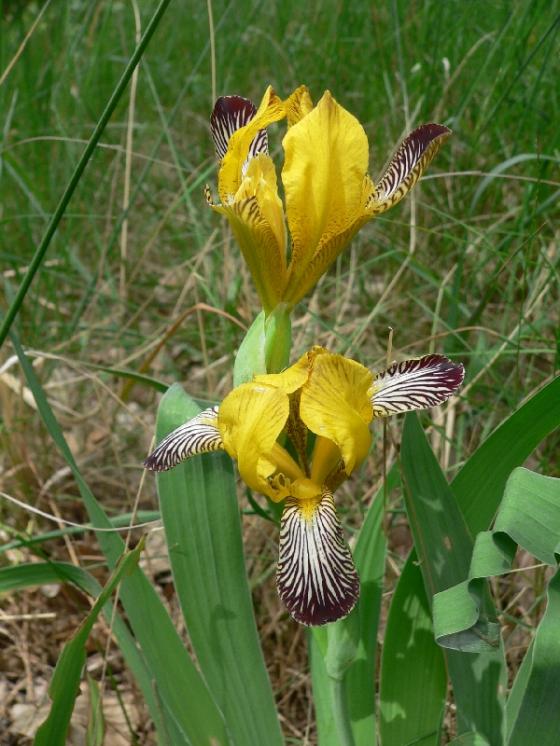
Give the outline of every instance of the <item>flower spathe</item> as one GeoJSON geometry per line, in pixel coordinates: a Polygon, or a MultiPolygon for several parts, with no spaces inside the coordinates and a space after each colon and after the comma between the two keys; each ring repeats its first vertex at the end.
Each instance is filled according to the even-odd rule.
{"type": "Polygon", "coordinates": [[[374,183],[368,174],[369,146],[363,126],[326,91],[315,107],[306,87],[302,86],[283,102],[269,86],[258,109],[248,100],[236,95],[218,98],[211,119],[211,128],[220,164],[218,179],[219,205],[211,203],[214,210],[226,216],[251,272],[264,309],[268,313],[282,302],[292,307],[308,293],[352,238],[366,222],[397,204],[414,185],[451,132],[446,126],[432,123],[420,126],[408,135],[401,144],[378,182],[374,183]],[[281,176],[284,193],[284,204],[279,195],[276,170],[268,151],[267,125],[287,118],[288,130],[283,139],[284,161],[281,176]]]}
{"type": "Polygon", "coordinates": [[[237,462],[240,475],[249,487],[284,505],[281,521],[277,585],[280,596],[295,620],[308,625],[318,625],[337,620],[350,612],[359,596],[359,579],[335,509],[333,492],[366,459],[371,443],[370,422],[376,417],[435,406],[447,400],[461,384],[464,374],[463,366],[436,354],[394,364],[376,375],[357,362],[315,346],[293,365],[280,373],[262,375],[233,389],[219,405],[205,410],[169,434],[145,461],[145,466],[154,471],[168,470],[193,455],[223,449],[237,462]],[[315,439],[310,452],[310,435],[315,439]]]}

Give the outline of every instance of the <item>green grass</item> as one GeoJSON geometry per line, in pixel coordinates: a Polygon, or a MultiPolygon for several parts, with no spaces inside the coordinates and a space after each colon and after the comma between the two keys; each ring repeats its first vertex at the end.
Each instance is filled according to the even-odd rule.
{"type": "MultiPolygon", "coordinates": [[[[430,438],[449,477],[519,403],[553,377],[559,366],[558,308],[559,116],[558,68],[560,8],[547,0],[487,3],[481,0],[371,3],[326,1],[307,4],[282,2],[212,3],[217,94],[239,93],[258,100],[269,82],[284,96],[305,82],[317,100],[326,88],[363,122],[370,141],[372,176],[378,175],[400,138],[418,123],[436,120],[454,131],[413,196],[365,228],[294,318],[295,356],[316,342],[351,354],[368,366],[383,365],[389,325],[394,329],[394,356],[413,356],[434,349],[466,362],[466,387],[452,418],[437,415],[430,438]]],[[[14,324],[23,345],[43,358],[36,370],[88,484],[111,518],[132,511],[135,495],[142,510],[155,508],[154,481],[141,482],[140,464],[150,445],[158,394],[140,378],[134,386],[98,367],[129,369],[168,383],[181,382],[192,396],[215,400],[229,390],[234,352],[257,311],[256,293],[226,226],[205,206],[203,184],[215,184],[215,164],[207,121],[213,102],[211,47],[206,3],[171,2],[141,62],[129,129],[130,85],[119,103],[73,195],[14,324]],[[129,183],[126,164],[127,137],[132,144],[129,183]]],[[[0,88],[0,229],[1,315],[7,310],[87,143],[132,53],[137,32],[132,3],[100,2],[51,3],[0,88]]],[[[76,490],[37,415],[5,375],[21,376],[13,364],[0,381],[3,490],[50,513],[53,503],[68,520],[86,521],[76,490]]],[[[284,617],[270,630],[270,603],[276,603],[270,575],[275,541],[249,516],[245,544],[267,661],[283,703],[287,734],[301,744],[306,687],[279,659],[288,649],[295,629],[284,617]]],[[[0,76],[8,67],[43,5],[38,2],[0,2],[0,76]]],[[[341,490],[341,510],[350,528],[359,528],[366,507],[358,500],[381,475],[381,445],[355,481],[341,490]]],[[[43,533],[57,527],[42,521],[29,526],[26,512],[1,503],[0,522],[8,534],[43,533]]],[[[530,467],[557,477],[558,436],[550,436],[534,453],[530,467]]],[[[40,549],[53,559],[68,561],[67,545],[49,540],[40,549]]],[[[396,511],[389,527],[389,554],[397,569],[403,565],[392,532],[400,522],[396,511]]],[[[155,0],[137,0],[142,33],[157,6],[155,0]]],[[[279,156],[282,129],[274,126],[269,139],[279,156]]],[[[0,366],[15,353],[7,342],[1,351],[0,366]]],[[[400,423],[389,428],[392,441],[400,441],[400,423]]]]}

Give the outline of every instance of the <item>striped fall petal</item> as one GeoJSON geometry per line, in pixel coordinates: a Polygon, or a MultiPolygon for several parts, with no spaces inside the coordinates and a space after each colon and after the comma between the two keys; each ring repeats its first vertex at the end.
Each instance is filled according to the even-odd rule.
{"type": "MultiPolygon", "coordinates": [[[[240,96],[224,96],[217,99],[210,120],[211,132],[215,147],[217,157],[221,161],[226,155],[229,141],[234,132],[245,126],[255,117],[257,110],[253,102],[240,96]]],[[[266,129],[260,129],[250,144],[247,160],[261,153],[268,154],[268,138],[266,129]]]]}
{"type": "Polygon", "coordinates": [[[315,500],[299,500],[291,497],[286,500],[281,522],[279,556],[277,571],[277,586],[280,597],[295,620],[306,625],[320,625],[335,621],[347,615],[356,604],[359,594],[359,581],[350,550],[343,537],[341,525],[336,513],[332,492],[326,491],[315,500]]]}
{"type": "Polygon", "coordinates": [[[464,378],[464,368],[462,364],[457,364],[442,355],[432,354],[416,359],[395,363],[375,377],[372,389],[371,401],[374,416],[379,417],[415,410],[427,409],[442,404],[459,388],[464,378]]]}
{"type": "Polygon", "coordinates": [[[201,412],[196,416],[170,433],[146,459],[143,464],[149,470],[159,472],[169,470],[188,458],[194,455],[215,451],[223,448],[222,438],[217,426],[218,416],[218,406],[214,406],[201,412]]]}
{"type": "Polygon", "coordinates": [[[420,126],[411,132],[399,146],[382,177],[372,193],[368,207],[374,215],[381,214],[395,205],[410,191],[439,150],[442,144],[451,135],[451,130],[443,125],[432,123],[420,126]]]}

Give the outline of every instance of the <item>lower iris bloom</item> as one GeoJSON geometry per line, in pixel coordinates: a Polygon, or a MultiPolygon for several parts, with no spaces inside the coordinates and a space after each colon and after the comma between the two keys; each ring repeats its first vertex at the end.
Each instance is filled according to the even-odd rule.
{"type": "Polygon", "coordinates": [[[333,493],[367,457],[372,439],[369,426],[374,418],[436,406],[447,400],[461,384],[464,376],[463,366],[436,354],[394,364],[381,373],[372,373],[359,363],[315,346],[296,363],[280,373],[261,375],[231,391],[219,405],[205,410],[169,434],[145,461],[145,466],[154,471],[168,470],[190,456],[223,449],[237,462],[240,476],[250,488],[284,504],[281,521],[277,584],[279,594],[294,619],[306,625],[319,625],[342,618],[352,610],[359,596],[359,579],[335,509],[333,493]]]}

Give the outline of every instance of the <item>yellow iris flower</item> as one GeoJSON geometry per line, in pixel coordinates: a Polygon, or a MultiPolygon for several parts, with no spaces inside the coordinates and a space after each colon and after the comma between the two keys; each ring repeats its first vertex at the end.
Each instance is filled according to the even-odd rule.
{"type": "Polygon", "coordinates": [[[223,449],[237,462],[239,473],[248,486],[277,502],[285,501],[281,522],[277,583],[279,594],[294,618],[303,624],[316,625],[337,620],[350,612],[359,596],[359,579],[334,506],[333,492],[366,459],[371,443],[370,424],[373,418],[435,406],[447,400],[461,384],[464,375],[463,366],[437,354],[394,364],[376,375],[357,362],[315,347],[282,373],[260,375],[232,390],[220,405],[207,409],[168,435],[145,461],[146,468],[156,471],[168,470],[192,455],[223,449]]]}
{"type": "Polygon", "coordinates": [[[207,189],[207,197],[214,210],[226,216],[251,272],[266,314],[282,303],[290,309],[308,293],[360,228],[372,218],[397,204],[414,185],[450,133],[445,126],[433,123],[417,127],[401,144],[376,185],[368,174],[369,148],[366,133],[357,119],[336,102],[328,90],[314,107],[307,88],[302,86],[283,102],[269,86],[257,110],[249,100],[234,95],[218,98],[211,119],[211,127],[220,163],[218,178],[219,204],[214,204],[207,189]],[[286,117],[288,129],[283,139],[284,163],[281,174],[284,196],[284,204],[279,194],[276,170],[269,154],[266,127],[286,117]]]}

